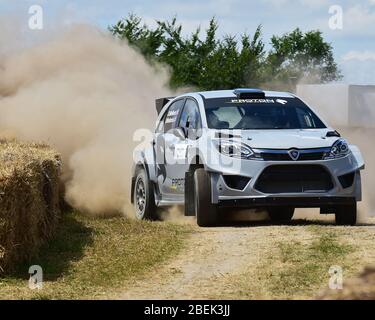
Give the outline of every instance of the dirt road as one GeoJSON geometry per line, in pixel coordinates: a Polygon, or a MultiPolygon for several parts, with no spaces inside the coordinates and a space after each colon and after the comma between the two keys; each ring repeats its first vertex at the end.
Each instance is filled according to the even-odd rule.
{"type": "MultiPolygon", "coordinates": [[[[375,221],[369,219],[369,223],[354,227],[338,227],[332,224],[332,218],[317,217],[319,221],[309,222],[303,219],[305,213],[299,213],[291,225],[285,226],[272,225],[266,222],[256,223],[249,223],[213,228],[196,228],[188,241],[185,249],[172,261],[126,285],[126,289],[120,292],[115,298],[122,299],[172,299],[269,298],[273,297],[268,287],[266,270],[268,263],[272,263],[271,273],[276,273],[288,267],[294,273],[297,269],[279,252],[283,244],[289,245],[298,244],[301,257],[305,254],[304,248],[314,248],[316,241],[324,234],[334,235],[336,242],[332,247],[343,244],[354,247],[349,253],[342,255],[340,250],[337,254],[337,264],[335,258],[335,252],[329,254],[327,262],[346,266],[348,261],[348,275],[356,272],[364,265],[375,263],[375,221]],[[352,261],[357,261],[353,267],[352,261]]],[[[314,280],[314,285],[308,286],[309,291],[301,288],[303,294],[295,296],[282,295],[282,297],[289,298],[309,297],[310,291],[313,297],[312,291],[323,286],[314,280]]],[[[296,264],[305,263],[297,260],[296,264]]],[[[325,260],[324,256],[319,260],[325,260]]],[[[318,260],[316,264],[323,262],[318,260]]]]}

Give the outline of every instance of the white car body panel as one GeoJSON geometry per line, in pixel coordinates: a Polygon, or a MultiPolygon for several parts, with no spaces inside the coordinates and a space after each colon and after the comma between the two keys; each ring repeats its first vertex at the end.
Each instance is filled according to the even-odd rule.
{"type": "Polygon", "coordinates": [[[241,135],[245,143],[249,144],[252,148],[275,149],[287,149],[294,148],[303,149],[314,148],[331,147],[338,137],[325,138],[328,131],[332,131],[334,129],[323,129],[321,130],[317,129],[297,130],[291,129],[293,130],[250,130],[242,131],[241,135]]]}

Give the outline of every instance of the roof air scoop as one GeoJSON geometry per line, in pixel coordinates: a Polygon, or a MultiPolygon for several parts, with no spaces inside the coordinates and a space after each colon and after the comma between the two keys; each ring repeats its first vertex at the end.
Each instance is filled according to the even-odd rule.
{"type": "Polygon", "coordinates": [[[261,89],[249,88],[237,88],[239,89],[235,89],[233,92],[237,97],[239,99],[260,99],[265,98],[265,93],[261,89]]]}

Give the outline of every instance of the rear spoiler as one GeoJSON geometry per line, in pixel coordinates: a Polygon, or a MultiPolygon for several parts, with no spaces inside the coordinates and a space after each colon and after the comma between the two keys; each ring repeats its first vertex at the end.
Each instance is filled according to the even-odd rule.
{"type": "Polygon", "coordinates": [[[174,99],[174,97],[167,97],[163,98],[160,98],[155,100],[155,104],[158,115],[159,114],[163,108],[170,100],[174,99]]]}

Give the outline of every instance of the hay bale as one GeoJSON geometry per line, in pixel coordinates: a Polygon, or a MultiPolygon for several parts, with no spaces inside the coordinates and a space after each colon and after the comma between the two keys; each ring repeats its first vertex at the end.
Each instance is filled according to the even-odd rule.
{"type": "Polygon", "coordinates": [[[42,244],[53,235],[60,216],[60,208],[59,179],[61,164],[60,155],[47,145],[34,143],[30,144],[13,141],[0,141],[0,273],[11,271],[15,267],[16,263],[30,258],[35,255],[42,244]]]}

